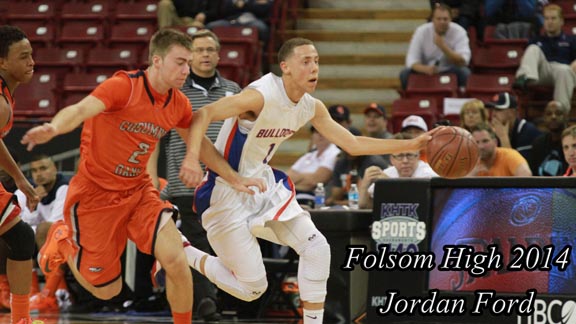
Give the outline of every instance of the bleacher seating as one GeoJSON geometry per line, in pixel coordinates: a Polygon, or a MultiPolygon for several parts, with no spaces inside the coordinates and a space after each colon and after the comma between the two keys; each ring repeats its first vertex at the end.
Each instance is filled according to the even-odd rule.
{"type": "Polygon", "coordinates": [[[55,40],[56,34],[56,26],[51,23],[46,23],[42,21],[28,20],[14,20],[9,23],[21,28],[25,32],[33,47],[34,48],[48,47],[52,46],[55,40]]]}
{"type": "Polygon", "coordinates": [[[62,88],[63,94],[67,96],[73,94],[82,94],[86,95],[90,93],[96,86],[112,75],[109,73],[72,73],[66,75],[63,81],[62,88]]]}
{"type": "Polygon", "coordinates": [[[31,118],[33,119],[49,117],[55,114],[58,108],[58,97],[56,92],[58,88],[56,75],[47,73],[36,73],[30,82],[22,84],[18,87],[18,91],[21,95],[16,98],[16,103],[14,109],[14,116],[15,120],[19,120],[31,118]]]}
{"type": "Polygon", "coordinates": [[[10,22],[16,21],[29,20],[38,21],[46,23],[54,20],[56,11],[54,1],[46,1],[31,2],[14,2],[9,4],[11,5],[6,6],[6,13],[3,18],[10,22]]]}
{"type": "Polygon", "coordinates": [[[221,45],[236,45],[245,47],[246,59],[246,65],[249,69],[249,79],[256,79],[259,75],[261,70],[262,52],[262,47],[258,38],[258,30],[254,27],[230,26],[221,26],[213,28],[212,31],[219,37],[221,45]]]}
{"type": "Polygon", "coordinates": [[[55,73],[60,81],[63,78],[64,74],[74,72],[79,72],[84,62],[84,51],[80,48],[74,48],[72,47],[66,48],[48,47],[46,48],[39,48],[34,51],[35,63],[36,63],[35,68],[36,73],[55,73]]]}
{"type": "Polygon", "coordinates": [[[112,18],[112,23],[120,23],[123,21],[128,21],[133,20],[155,24],[157,22],[157,18],[158,0],[141,0],[134,2],[118,2],[116,5],[113,17],[112,18]]]}
{"type": "Polygon", "coordinates": [[[509,74],[515,74],[516,70],[517,70],[524,52],[525,48],[524,46],[511,46],[486,48],[480,47],[475,50],[472,54],[471,64],[474,72],[482,74],[502,73],[509,74]]]}
{"type": "Polygon", "coordinates": [[[487,25],[484,30],[484,46],[489,47],[494,47],[498,46],[506,48],[513,46],[526,47],[529,39],[527,38],[504,39],[496,38],[494,37],[496,26],[492,25],[487,25]]]}
{"type": "Polygon", "coordinates": [[[113,25],[110,28],[109,46],[113,48],[130,48],[134,50],[138,53],[141,53],[148,45],[151,37],[157,29],[157,24],[143,21],[127,21],[113,25]]]}
{"type": "Polygon", "coordinates": [[[139,60],[138,53],[131,48],[115,48],[99,47],[89,51],[86,60],[86,71],[92,73],[111,74],[118,70],[131,70],[138,66],[139,60]]]}
{"type": "Polygon", "coordinates": [[[467,81],[466,92],[466,96],[470,98],[476,98],[482,101],[490,100],[496,94],[502,92],[512,92],[512,85],[515,79],[514,75],[510,74],[471,74],[467,81]]]}
{"type": "Polygon", "coordinates": [[[242,87],[247,86],[250,76],[250,72],[247,67],[250,63],[244,46],[225,43],[221,45],[220,55],[220,60],[218,65],[218,69],[222,76],[236,82],[242,87]]]}
{"type": "Polygon", "coordinates": [[[105,42],[104,27],[98,21],[86,20],[72,20],[62,22],[61,29],[57,42],[61,46],[78,46],[87,49],[93,48],[105,42]]]}
{"type": "Polygon", "coordinates": [[[458,97],[458,93],[457,78],[455,74],[448,74],[428,75],[416,73],[411,73],[409,76],[406,88],[404,92],[404,98],[416,98],[427,97],[435,99],[439,102],[442,102],[443,98],[448,97],[458,97]]]}

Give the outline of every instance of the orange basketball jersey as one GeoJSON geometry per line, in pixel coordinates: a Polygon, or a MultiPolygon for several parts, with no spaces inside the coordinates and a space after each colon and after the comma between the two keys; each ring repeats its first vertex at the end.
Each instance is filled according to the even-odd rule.
{"type": "Polygon", "coordinates": [[[0,95],[4,97],[7,101],[10,106],[10,117],[8,122],[4,127],[0,128],[0,138],[4,138],[8,133],[11,129],[13,124],[13,108],[15,104],[15,102],[8,88],[6,81],[0,76],[0,95]]]}
{"type": "Polygon", "coordinates": [[[190,103],[186,96],[176,89],[172,89],[166,94],[159,94],[149,84],[146,71],[119,71],[114,76],[100,84],[91,94],[102,101],[106,107],[105,111],[85,121],[82,132],[81,143],[81,159],[79,171],[96,184],[107,190],[127,190],[145,182],[151,181],[146,169],[147,162],[159,139],[174,127],[183,128],[188,128],[192,119],[192,111],[190,103]]]}

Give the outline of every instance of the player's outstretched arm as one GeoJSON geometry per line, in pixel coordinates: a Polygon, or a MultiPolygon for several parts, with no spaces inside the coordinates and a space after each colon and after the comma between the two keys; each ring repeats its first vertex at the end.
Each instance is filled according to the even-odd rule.
{"type": "Polygon", "coordinates": [[[69,106],[59,111],[51,122],[35,127],[27,131],[20,142],[27,146],[28,151],[31,151],[35,145],[46,143],[54,137],[58,135],[68,133],[76,128],[85,120],[96,115],[105,110],[105,106],[102,101],[93,96],[89,95],[77,103],[69,106]]]}
{"type": "Polygon", "coordinates": [[[390,139],[380,139],[362,136],[355,136],[346,129],[331,118],[324,104],[318,100],[316,106],[315,115],[311,121],[312,125],[327,139],[351,155],[372,155],[393,154],[408,151],[417,151],[424,148],[430,139],[432,134],[442,128],[436,128],[413,139],[408,140],[390,139]]]}

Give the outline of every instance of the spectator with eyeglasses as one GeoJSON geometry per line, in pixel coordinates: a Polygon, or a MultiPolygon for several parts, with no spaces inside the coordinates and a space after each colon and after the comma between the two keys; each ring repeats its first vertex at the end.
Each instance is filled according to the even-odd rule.
{"type": "MultiPolygon", "coordinates": [[[[364,176],[360,182],[359,189],[359,208],[372,208],[374,192],[374,182],[379,179],[394,178],[429,178],[438,176],[430,166],[430,165],[420,159],[420,153],[417,151],[408,151],[397,154],[390,155],[391,166],[383,170],[376,166],[372,166],[366,169],[364,176]]],[[[398,133],[394,135],[394,139],[412,139],[413,135],[406,133],[398,133]]]]}

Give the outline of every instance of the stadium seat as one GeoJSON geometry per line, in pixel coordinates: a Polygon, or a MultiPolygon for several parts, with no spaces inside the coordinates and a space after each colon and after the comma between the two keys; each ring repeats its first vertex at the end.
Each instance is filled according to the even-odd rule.
{"type": "Polygon", "coordinates": [[[245,47],[241,45],[222,44],[220,52],[220,60],[218,64],[218,69],[222,76],[236,82],[242,87],[246,86],[249,82],[250,72],[248,68],[250,63],[245,51],[245,47]]]}
{"type": "Polygon", "coordinates": [[[561,7],[563,11],[563,16],[565,20],[567,20],[576,19],[576,2],[573,1],[575,0],[555,0],[557,1],[553,1],[553,2],[561,7]]]}
{"type": "Polygon", "coordinates": [[[146,23],[157,23],[157,19],[158,0],[141,0],[143,1],[129,2],[120,2],[116,3],[115,13],[113,16],[113,23],[118,23],[122,21],[131,20],[135,20],[146,23]]]}
{"type": "Polygon", "coordinates": [[[517,70],[524,52],[524,46],[511,46],[503,47],[497,46],[499,47],[485,48],[477,48],[473,54],[471,63],[474,73],[487,74],[498,73],[511,74],[515,74],[516,70],[517,70]]]}
{"type": "Polygon", "coordinates": [[[4,19],[10,22],[20,20],[31,20],[47,22],[54,20],[56,10],[54,2],[47,1],[31,2],[13,2],[6,6],[5,9],[4,19]]]}
{"type": "Polygon", "coordinates": [[[86,68],[87,72],[94,72],[111,74],[118,70],[133,70],[138,64],[138,54],[133,49],[127,48],[111,48],[99,47],[89,51],[86,60],[86,68]]]}
{"type": "Polygon", "coordinates": [[[31,43],[34,48],[47,47],[52,46],[55,40],[56,32],[56,26],[51,23],[46,23],[42,21],[15,20],[10,22],[13,25],[17,26],[23,30],[26,34],[31,43]]]}
{"type": "Polygon", "coordinates": [[[110,47],[115,48],[121,47],[122,48],[130,48],[134,50],[138,53],[141,53],[144,48],[147,47],[150,39],[153,34],[157,29],[156,23],[149,23],[137,21],[124,21],[120,23],[112,25],[109,41],[110,47]]]}
{"type": "Polygon", "coordinates": [[[64,74],[72,72],[79,72],[84,64],[84,51],[80,48],[63,48],[50,47],[46,48],[39,48],[34,51],[35,67],[36,72],[47,73],[55,73],[60,81],[63,79],[64,74]]]}
{"type": "Polygon", "coordinates": [[[426,122],[430,130],[440,116],[439,112],[438,101],[434,99],[414,98],[401,98],[395,100],[392,104],[391,122],[394,133],[401,131],[401,124],[404,119],[405,118],[410,115],[417,115],[422,117],[426,122]]]}
{"type": "Polygon", "coordinates": [[[101,44],[104,42],[104,27],[97,21],[85,20],[87,21],[79,20],[75,20],[71,21],[64,21],[61,25],[61,32],[57,42],[62,46],[81,46],[82,48],[89,49],[101,44]]]}
{"type": "Polygon", "coordinates": [[[65,1],[62,6],[60,16],[61,20],[95,20],[102,21],[106,20],[110,13],[110,5],[108,1],[104,0],[93,0],[89,1],[65,1]]]}
{"type": "Polygon", "coordinates": [[[58,107],[57,96],[56,92],[58,87],[57,84],[57,77],[53,74],[36,73],[30,82],[20,85],[18,91],[21,95],[16,98],[16,103],[14,109],[14,115],[15,119],[23,119],[37,117],[48,117],[54,115],[56,112],[58,107]]]}
{"type": "Polygon", "coordinates": [[[565,20],[564,27],[563,25],[563,30],[567,35],[571,35],[576,36],[576,17],[570,20],[565,20]]]}
{"type": "Polygon", "coordinates": [[[221,45],[239,45],[245,47],[245,51],[247,60],[247,66],[250,70],[249,78],[254,79],[258,78],[261,72],[262,48],[258,38],[258,30],[254,27],[232,26],[218,26],[220,27],[215,27],[211,30],[219,37],[221,45]]]}
{"type": "Polygon", "coordinates": [[[83,93],[86,95],[90,93],[99,84],[111,76],[111,74],[93,73],[77,73],[73,74],[67,74],[63,80],[62,89],[65,95],[70,95],[70,93],[83,93]]]}
{"type": "Polygon", "coordinates": [[[448,74],[428,75],[416,73],[411,73],[409,76],[406,89],[404,92],[404,98],[419,98],[423,97],[436,99],[438,102],[442,102],[443,98],[450,97],[458,97],[457,91],[458,89],[457,82],[457,78],[455,74],[448,74]]]}
{"type": "Polygon", "coordinates": [[[484,30],[484,43],[486,47],[490,47],[501,46],[501,47],[516,46],[526,47],[528,43],[528,38],[501,39],[493,37],[495,34],[496,26],[492,25],[487,25],[484,30]]]}
{"type": "Polygon", "coordinates": [[[514,75],[510,74],[471,74],[467,80],[466,93],[468,98],[476,98],[483,101],[491,100],[494,95],[501,92],[512,92],[512,85],[515,79],[514,75]]]}

